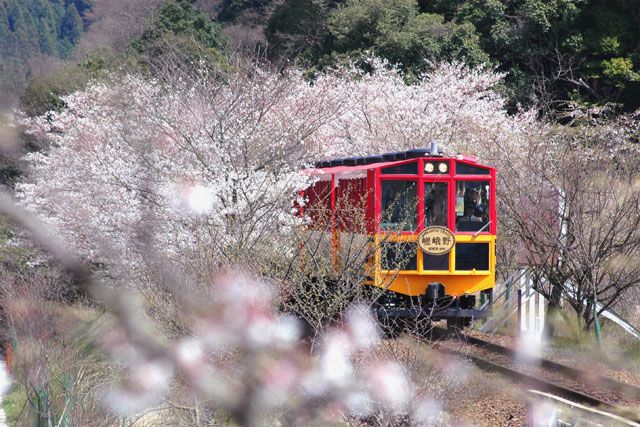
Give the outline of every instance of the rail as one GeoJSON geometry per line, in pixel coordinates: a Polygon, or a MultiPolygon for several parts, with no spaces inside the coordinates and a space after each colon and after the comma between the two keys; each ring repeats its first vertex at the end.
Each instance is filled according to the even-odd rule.
{"type": "MultiPolygon", "coordinates": [[[[539,365],[547,369],[560,372],[574,379],[579,379],[592,378],[595,383],[601,384],[610,389],[614,390],[634,399],[640,399],[640,387],[612,379],[608,377],[598,376],[594,377],[592,373],[583,371],[579,369],[562,364],[543,358],[536,358],[539,365]]],[[[478,338],[464,335],[463,339],[471,344],[479,346],[496,353],[502,354],[515,359],[518,355],[516,351],[510,348],[506,347],[478,338]]]]}
{"type": "Polygon", "coordinates": [[[529,424],[533,427],[546,427],[554,425],[565,426],[602,425],[617,427],[618,426],[640,426],[640,423],[625,418],[615,414],[580,404],[549,393],[542,392],[537,390],[527,390],[530,402],[529,419],[529,424]]]}
{"type": "Polygon", "coordinates": [[[579,405],[587,405],[601,411],[621,417],[627,425],[637,425],[640,421],[640,413],[633,413],[623,405],[635,406],[640,398],[640,388],[607,377],[595,376],[591,373],[541,358],[536,358],[523,365],[518,360],[518,352],[510,348],[501,346],[475,337],[460,334],[461,340],[483,351],[478,352],[461,349],[458,345],[455,349],[445,347],[447,342],[436,339],[447,335],[443,328],[434,328],[431,343],[435,350],[457,357],[469,359],[480,369],[490,372],[496,372],[515,381],[524,389],[534,389],[543,393],[549,393],[579,405]],[[490,353],[498,353],[498,357],[489,356],[490,353]]]}

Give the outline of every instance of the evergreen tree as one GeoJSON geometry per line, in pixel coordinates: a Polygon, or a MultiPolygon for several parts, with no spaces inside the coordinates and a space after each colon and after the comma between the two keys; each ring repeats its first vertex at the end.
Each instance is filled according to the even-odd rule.
{"type": "Polygon", "coordinates": [[[63,58],[68,57],[84,32],[84,24],[81,14],[88,11],[91,6],[91,0],[0,0],[0,92],[0,103],[5,103],[7,98],[15,99],[17,94],[21,92],[31,74],[31,64],[41,55],[57,56],[63,58]]]}
{"type": "Polygon", "coordinates": [[[424,72],[432,61],[445,60],[463,60],[472,65],[489,64],[489,56],[481,49],[479,37],[474,26],[467,23],[446,22],[443,15],[432,13],[421,13],[416,0],[347,0],[330,14],[328,22],[330,51],[357,57],[368,51],[401,65],[408,71],[418,73],[424,72]]]}
{"type": "Polygon", "coordinates": [[[224,39],[221,35],[219,25],[214,22],[205,14],[199,11],[194,5],[195,0],[170,0],[163,5],[152,20],[143,35],[132,42],[132,47],[140,53],[150,53],[168,37],[175,37],[190,38],[206,48],[216,50],[224,47],[224,39]]]}
{"type": "Polygon", "coordinates": [[[283,55],[292,56],[310,49],[317,49],[324,40],[326,23],[326,9],[320,0],[285,0],[274,12],[269,21],[266,29],[266,33],[272,55],[283,55]]]}
{"type": "Polygon", "coordinates": [[[83,23],[79,13],[74,3],[71,3],[67,5],[65,14],[62,20],[60,28],[60,37],[63,41],[67,41],[71,46],[77,43],[80,37],[83,33],[83,23]]]}

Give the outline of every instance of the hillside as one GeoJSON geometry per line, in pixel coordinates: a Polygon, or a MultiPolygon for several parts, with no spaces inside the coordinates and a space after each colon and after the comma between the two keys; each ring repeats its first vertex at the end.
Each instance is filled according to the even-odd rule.
{"type": "MultiPolygon", "coordinates": [[[[274,8],[264,30],[272,58],[298,59],[308,66],[316,68],[351,59],[359,59],[369,51],[400,65],[410,74],[418,74],[429,70],[433,61],[458,60],[473,65],[485,65],[506,73],[504,92],[510,99],[512,107],[537,105],[545,112],[572,108],[566,103],[591,105],[620,104],[613,109],[630,111],[637,109],[640,90],[640,40],[637,36],[640,25],[640,1],[570,0],[543,1],[539,0],[451,0],[344,0],[340,1],[286,0],[274,8]]],[[[219,16],[236,23],[254,20],[260,11],[269,10],[274,5],[264,2],[224,2],[219,16]]]]}
{"type": "MultiPolygon", "coordinates": [[[[640,25],[640,0],[557,0],[553,1],[529,0],[506,1],[494,0],[286,0],[279,2],[268,0],[237,1],[233,0],[27,0],[3,0],[0,4],[0,70],[3,76],[1,105],[13,101],[30,78],[47,74],[75,54],[74,63],[90,52],[105,47],[122,52],[128,51],[133,41],[148,29],[152,31],[151,18],[159,5],[194,8],[207,15],[225,36],[227,53],[243,52],[268,58],[274,64],[298,64],[312,72],[350,61],[358,61],[371,53],[400,65],[410,79],[430,70],[434,62],[456,60],[475,66],[486,66],[506,74],[501,90],[509,100],[510,109],[535,106],[546,114],[559,115],[576,107],[605,107],[606,112],[617,113],[636,110],[640,105],[640,42],[636,34],[640,25]]],[[[175,33],[189,34],[189,25],[202,26],[206,21],[186,21],[177,25],[175,33]]],[[[165,19],[181,19],[167,15],[165,19]]]]}
{"type": "Polygon", "coordinates": [[[0,82],[4,96],[0,99],[0,103],[7,103],[19,88],[46,63],[46,58],[65,58],[70,56],[74,47],[83,34],[88,23],[83,17],[91,8],[91,0],[1,0],[0,5],[0,73],[3,77],[0,82]]]}

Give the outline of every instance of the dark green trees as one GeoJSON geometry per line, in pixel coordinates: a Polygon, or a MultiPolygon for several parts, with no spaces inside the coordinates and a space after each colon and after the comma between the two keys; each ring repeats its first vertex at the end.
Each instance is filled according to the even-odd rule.
{"type": "Polygon", "coordinates": [[[328,16],[329,50],[340,54],[355,55],[368,51],[404,66],[407,70],[420,72],[425,70],[430,62],[438,60],[463,60],[474,66],[490,62],[489,56],[480,48],[480,40],[473,25],[464,22],[446,21],[442,15],[431,13],[421,13],[416,0],[347,0],[328,16]]]}
{"type": "Polygon", "coordinates": [[[290,58],[311,51],[316,51],[321,48],[325,38],[326,27],[325,22],[327,14],[327,7],[323,1],[315,0],[286,0],[275,9],[266,27],[266,36],[272,56],[282,56],[290,58]]]}
{"type": "Polygon", "coordinates": [[[83,21],[74,3],[71,3],[66,6],[66,10],[60,26],[60,37],[63,43],[69,44],[67,50],[70,50],[79,40],[83,32],[83,21]]]}
{"type": "Polygon", "coordinates": [[[141,53],[146,52],[150,53],[168,39],[179,37],[185,40],[191,40],[208,49],[219,50],[224,44],[219,25],[212,21],[210,17],[198,10],[194,5],[195,0],[172,0],[165,3],[159,10],[150,22],[146,31],[131,43],[134,49],[141,53]]]}
{"type": "Polygon", "coordinates": [[[17,57],[39,53],[63,57],[68,56],[84,31],[84,24],[79,11],[85,11],[91,6],[87,0],[2,0],[0,4],[0,54],[5,58],[11,56],[17,57]]]}
{"type": "Polygon", "coordinates": [[[370,52],[398,64],[410,74],[426,70],[432,61],[457,59],[475,65],[486,64],[506,73],[503,89],[511,100],[512,107],[537,105],[543,112],[554,112],[578,105],[608,105],[619,111],[637,109],[640,104],[640,0],[285,0],[274,12],[267,27],[266,35],[275,56],[298,57],[308,66],[324,66],[348,59],[356,59],[370,52]]]}
{"type": "Polygon", "coordinates": [[[80,15],[91,7],[90,0],[0,0],[0,108],[14,103],[16,95],[38,67],[37,63],[47,56],[62,58],[68,58],[85,30],[85,23],[80,15]]]}
{"type": "Polygon", "coordinates": [[[640,41],[637,36],[640,26],[640,0],[522,0],[514,1],[484,0],[469,0],[460,6],[455,19],[473,24],[481,35],[483,49],[497,62],[502,70],[509,72],[508,79],[515,99],[526,99],[528,93],[537,97],[548,110],[562,108],[563,101],[570,100],[588,104],[595,103],[619,102],[627,109],[637,109],[640,104],[629,101],[638,96],[629,96],[638,86],[640,62],[640,41]]]}
{"type": "MultiPolygon", "coordinates": [[[[149,63],[170,53],[188,61],[206,55],[223,62],[221,50],[227,45],[220,26],[231,25],[236,34],[246,31],[244,36],[257,44],[254,53],[266,48],[272,60],[298,64],[313,70],[374,54],[402,67],[409,77],[427,70],[435,61],[458,60],[473,65],[487,65],[507,74],[501,88],[509,98],[513,109],[519,105],[540,107],[541,111],[553,113],[577,106],[606,105],[616,112],[640,108],[640,0],[254,0],[224,0],[218,1],[166,0],[161,8],[150,14],[147,30],[130,44],[132,54],[143,63],[149,63]]],[[[65,58],[69,56],[89,24],[84,17],[95,0],[0,0],[0,71],[4,85],[16,85],[30,74],[25,66],[34,56],[42,54],[65,58]]]]}

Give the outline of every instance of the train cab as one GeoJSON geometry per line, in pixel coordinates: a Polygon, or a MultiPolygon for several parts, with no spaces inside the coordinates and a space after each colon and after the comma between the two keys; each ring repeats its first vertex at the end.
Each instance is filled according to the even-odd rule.
{"type": "Polygon", "coordinates": [[[354,241],[354,236],[364,239],[369,246],[363,268],[363,284],[383,291],[383,297],[378,299],[383,316],[396,317],[430,316],[435,319],[459,319],[455,324],[465,325],[473,318],[486,317],[495,282],[496,204],[496,169],[478,163],[475,158],[468,156],[444,157],[434,144],[430,149],[418,149],[366,157],[357,157],[320,162],[308,172],[315,178],[315,183],[304,191],[306,212],[312,227],[329,231],[333,267],[340,270],[345,240],[354,241]],[[478,307],[477,294],[489,303],[478,307]]]}

